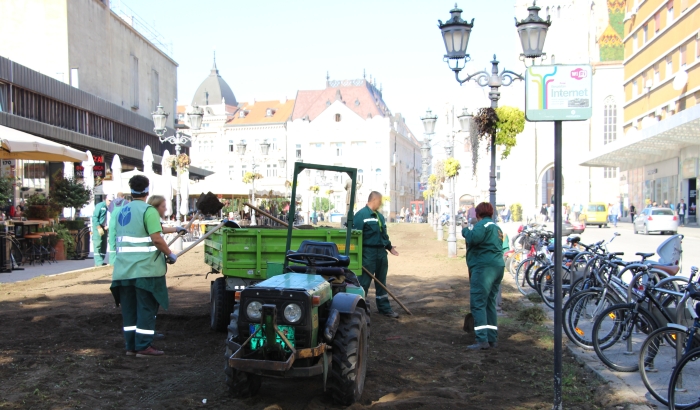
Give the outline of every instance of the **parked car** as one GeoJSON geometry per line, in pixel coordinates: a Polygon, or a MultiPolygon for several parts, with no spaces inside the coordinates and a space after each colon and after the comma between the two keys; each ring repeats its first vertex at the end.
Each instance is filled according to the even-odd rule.
{"type": "Polygon", "coordinates": [[[572,229],[574,234],[582,234],[585,230],[586,225],[584,222],[578,221],[571,221],[569,223],[572,225],[572,229]]]}
{"type": "Polygon", "coordinates": [[[594,202],[588,204],[583,213],[586,227],[588,225],[596,225],[600,227],[607,227],[608,221],[608,206],[604,203],[592,203],[594,202]]]}
{"type": "Polygon", "coordinates": [[[678,229],[679,223],[678,217],[673,210],[666,208],[644,208],[635,219],[633,225],[633,231],[636,235],[639,232],[646,234],[653,232],[676,234],[678,229]]]}

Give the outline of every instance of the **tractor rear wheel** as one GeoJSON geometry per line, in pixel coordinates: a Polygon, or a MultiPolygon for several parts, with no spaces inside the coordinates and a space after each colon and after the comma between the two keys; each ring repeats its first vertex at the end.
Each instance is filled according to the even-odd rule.
{"type": "Polygon", "coordinates": [[[330,386],[332,390],[334,400],[339,404],[348,406],[360,400],[362,396],[367,368],[369,331],[367,318],[363,309],[358,307],[352,314],[341,314],[340,323],[332,344],[332,366],[330,374],[330,386]]]}
{"type": "Polygon", "coordinates": [[[242,372],[229,366],[229,359],[236,347],[232,344],[238,339],[238,324],[239,308],[237,305],[230,317],[230,323],[228,327],[228,335],[226,340],[225,357],[225,366],[224,370],[226,377],[226,383],[230,391],[233,396],[242,398],[256,395],[260,389],[262,380],[260,376],[250,373],[242,372]]]}
{"type": "Polygon", "coordinates": [[[221,332],[225,331],[235,303],[235,292],[227,291],[225,278],[221,277],[211,282],[210,295],[210,326],[212,330],[221,332]]]}

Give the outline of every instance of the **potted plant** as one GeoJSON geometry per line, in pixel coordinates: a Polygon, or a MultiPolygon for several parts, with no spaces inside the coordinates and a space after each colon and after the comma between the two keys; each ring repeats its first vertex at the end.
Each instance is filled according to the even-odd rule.
{"type": "MultiPolygon", "coordinates": [[[[84,183],[78,181],[72,178],[64,178],[60,177],[53,181],[51,188],[51,202],[59,212],[64,208],[71,208],[77,210],[82,208],[89,203],[92,198],[92,191],[86,187],[84,183]]],[[[74,212],[72,214],[71,220],[74,219],[74,212]]]]}
{"type": "Polygon", "coordinates": [[[27,219],[34,220],[49,220],[49,203],[48,198],[44,195],[39,193],[35,193],[27,198],[26,202],[27,208],[26,206],[25,216],[27,219]]]}

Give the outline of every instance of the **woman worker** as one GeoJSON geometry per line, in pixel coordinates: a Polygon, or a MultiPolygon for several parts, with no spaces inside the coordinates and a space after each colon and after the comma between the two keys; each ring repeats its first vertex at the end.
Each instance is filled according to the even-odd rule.
{"type": "MultiPolygon", "coordinates": [[[[149,197],[147,203],[157,210],[161,219],[165,219],[166,205],[166,200],[163,196],[157,195],[149,197]]],[[[183,227],[163,227],[161,222],[162,232],[163,234],[174,233],[178,233],[182,235],[186,234],[186,229],[183,227]]]]}
{"type": "Polygon", "coordinates": [[[466,241],[467,251],[466,257],[470,278],[470,298],[471,312],[473,316],[476,339],[476,343],[466,348],[470,350],[484,350],[497,347],[497,319],[496,302],[504,272],[503,248],[504,234],[492,219],[494,210],[491,204],[483,202],[476,207],[477,222],[472,229],[463,228],[462,234],[466,241]]]}

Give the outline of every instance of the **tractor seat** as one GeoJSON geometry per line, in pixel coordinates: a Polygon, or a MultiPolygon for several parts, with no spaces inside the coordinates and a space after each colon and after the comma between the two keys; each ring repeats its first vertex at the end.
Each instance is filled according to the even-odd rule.
{"type": "Polygon", "coordinates": [[[636,255],[641,257],[645,259],[646,259],[655,255],[655,253],[651,252],[647,253],[641,252],[637,252],[636,255]]]}
{"type": "MultiPolygon", "coordinates": [[[[337,258],[340,262],[335,266],[340,268],[348,267],[350,262],[349,256],[341,255],[336,244],[332,242],[324,242],[304,240],[299,247],[296,253],[310,253],[331,256],[337,258]]],[[[291,251],[287,254],[292,255],[296,252],[291,251]]]]}
{"type": "Polygon", "coordinates": [[[680,271],[680,267],[676,265],[668,265],[654,264],[650,264],[650,267],[656,269],[660,270],[670,275],[670,276],[674,276],[680,271]]]}

